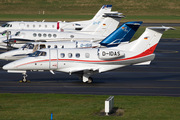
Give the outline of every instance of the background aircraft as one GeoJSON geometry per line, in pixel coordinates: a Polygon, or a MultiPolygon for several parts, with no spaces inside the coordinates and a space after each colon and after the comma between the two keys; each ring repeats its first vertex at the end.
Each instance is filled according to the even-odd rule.
{"type": "Polygon", "coordinates": [[[164,31],[171,29],[174,29],[171,27],[148,27],[142,35],[136,40],[127,44],[121,44],[116,47],[104,48],[99,48],[81,49],[75,48],[69,49],[42,49],[33,53],[31,56],[12,62],[4,66],[3,65],[3,69],[8,71],[9,72],[23,73],[24,74],[23,79],[22,81],[26,82],[27,81],[26,76],[27,78],[26,71],[29,70],[40,70],[38,71],[46,70],[50,70],[51,73],[55,73],[52,71],[57,71],[64,72],[66,73],[79,75],[81,79],[85,82],[91,83],[92,81],[91,75],[116,69],[122,67],[130,65],[139,64],[145,64],[149,65],[151,61],[155,58],[155,54],[153,54],[154,51],[164,31]]]}
{"type": "Polygon", "coordinates": [[[13,50],[0,54],[0,59],[7,60],[15,60],[26,57],[30,54],[40,49],[47,48],[87,48],[104,47],[109,47],[116,46],[123,42],[127,42],[126,43],[130,41],[132,37],[138,29],[139,27],[142,23],[142,21],[136,21],[134,22],[127,22],[122,25],[116,30],[103,40],[99,43],[100,42],[81,41],[71,42],[35,42],[27,43],[20,48],[15,50],[13,50]]]}
{"type": "Polygon", "coordinates": [[[9,48],[13,47],[18,48],[22,46],[22,45],[19,44],[24,44],[28,42],[48,41],[71,41],[80,40],[95,41],[99,41],[103,39],[115,30],[119,24],[120,21],[123,16],[121,15],[115,15],[111,16],[100,16],[96,19],[97,20],[92,22],[87,26],[82,29],[83,30],[78,31],[74,32],[76,31],[71,32],[69,31],[60,31],[54,30],[56,31],[50,30],[21,30],[14,35],[12,35],[5,37],[1,37],[0,40],[0,47],[3,48],[9,48]]]}
{"type": "MultiPolygon", "coordinates": [[[[107,15],[110,11],[111,13],[112,5],[103,5],[101,8],[91,20],[81,21],[71,22],[67,22],[63,21],[65,22],[60,21],[56,22],[45,22],[44,20],[41,22],[33,21],[35,22],[29,21],[16,21],[8,22],[1,26],[0,29],[0,33],[6,32],[8,30],[10,31],[9,35],[13,34],[11,35],[16,34],[12,31],[15,30],[62,30],[60,29],[67,30],[79,30],[85,27],[91,23],[91,22],[96,20],[99,16],[106,15],[107,12],[107,15]]],[[[115,14],[119,14],[120,13],[112,12],[115,14]]]]}

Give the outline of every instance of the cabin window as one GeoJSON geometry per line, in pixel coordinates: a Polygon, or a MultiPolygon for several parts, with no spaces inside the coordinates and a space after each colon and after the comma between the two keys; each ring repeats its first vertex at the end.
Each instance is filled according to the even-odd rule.
{"type": "Polygon", "coordinates": [[[48,45],[48,48],[51,48],[51,45],[48,45]]]}
{"type": "Polygon", "coordinates": [[[89,53],[85,53],[85,57],[88,58],[90,57],[90,54],[89,53]]]}
{"type": "Polygon", "coordinates": [[[57,48],[57,45],[54,45],[54,48],[57,48]]]}
{"type": "Polygon", "coordinates": [[[55,34],[53,34],[53,37],[56,38],[58,36],[55,34]]]}
{"type": "Polygon", "coordinates": [[[36,37],[38,35],[35,33],[33,33],[33,36],[36,37]]]}
{"type": "Polygon", "coordinates": [[[12,24],[9,26],[12,27],[12,24]]]}
{"type": "Polygon", "coordinates": [[[45,25],[45,28],[47,28],[47,25],[45,25]]]}
{"type": "Polygon", "coordinates": [[[40,33],[39,32],[38,37],[41,37],[43,35],[40,33]]]}
{"type": "Polygon", "coordinates": [[[48,37],[51,37],[53,35],[49,34],[48,33],[48,37]]]}
{"type": "Polygon", "coordinates": [[[35,25],[33,25],[33,28],[35,28],[35,25]]]}
{"type": "Polygon", "coordinates": [[[38,26],[41,27],[41,25],[38,26]]]}
{"type": "Polygon", "coordinates": [[[72,53],[68,53],[68,57],[71,58],[72,58],[72,53]]]}
{"type": "Polygon", "coordinates": [[[62,52],[60,55],[61,58],[64,58],[65,56],[64,52],[63,54],[62,52]]]}
{"type": "Polygon", "coordinates": [[[46,37],[48,35],[44,33],[43,36],[44,37],[46,37]]]}
{"type": "Polygon", "coordinates": [[[29,29],[29,24],[27,26],[29,29]]]}
{"type": "Polygon", "coordinates": [[[54,28],[54,25],[52,25],[52,28],[54,28]]]}
{"type": "Polygon", "coordinates": [[[76,58],[79,58],[80,56],[80,54],[78,53],[76,53],[76,58]]]}

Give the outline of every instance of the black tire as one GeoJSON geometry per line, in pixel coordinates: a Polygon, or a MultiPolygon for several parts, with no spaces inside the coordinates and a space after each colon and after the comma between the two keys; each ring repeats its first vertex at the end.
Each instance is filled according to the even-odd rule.
{"type": "Polygon", "coordinates": [[[93,79],[90,77],[89,76],[87,83],[89,84],[93,82],[93,79]]]}

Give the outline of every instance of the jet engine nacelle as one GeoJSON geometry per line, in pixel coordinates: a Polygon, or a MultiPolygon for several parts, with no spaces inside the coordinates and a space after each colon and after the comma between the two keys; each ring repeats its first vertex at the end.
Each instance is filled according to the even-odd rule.
{"type": "Polygon", "coordinates": [[[122,51],[110,49],[99,49],[98,54],[99,59],[104,60],[112,60],[117,59],[124,56],[126,54],[122,51]]]}

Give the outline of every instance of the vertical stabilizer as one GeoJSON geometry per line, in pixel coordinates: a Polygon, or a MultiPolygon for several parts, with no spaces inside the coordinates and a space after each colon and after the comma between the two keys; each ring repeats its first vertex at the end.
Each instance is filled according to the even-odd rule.
{"type": "Polygon", "coordinates": [[[123,24],[116,30],[107,37],[102,41],[99,43],[103,46],[110,47],[119,45],[122,42],[129,42],[135,33],[143,22],[141,21],[133,21],[131,22],[127,22],[123,24]]]}
{"type": "Polygon", "coordinates": [[[116,14],[115,16],[99,16],[99,18],[98,18],[94,21],[93,21],[87,26],[82,29],[81,32],[85,32],[92,35],[96,35],[100,36],[105,37],[112,33],[117,27],[122,17],[123,18],[124,16],[120,14],[116,14]]]}
{"type": "Polygon", "coordinates": [[[104,13],[109,12],[111,11],[112,7],[112,5],[103,5],[101,8],[91,20],[94,20],[103,15],[104,13]]]}
{"type": "Polygon", "coordinates": [[[164,27],[150,27],[146,28],[145,32],[135,41],[134,41],[131,43],[132,45],[130,49],[130,51],[137,52],[139,53],[144,52],[146,54],[152,54],[154,51],[164,31],[171,30],[175,29],[171,27],[166,27],[162,26],[164,27]]]}

